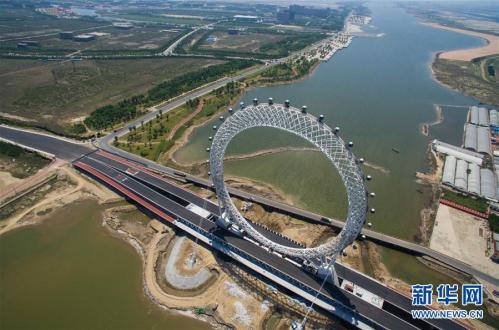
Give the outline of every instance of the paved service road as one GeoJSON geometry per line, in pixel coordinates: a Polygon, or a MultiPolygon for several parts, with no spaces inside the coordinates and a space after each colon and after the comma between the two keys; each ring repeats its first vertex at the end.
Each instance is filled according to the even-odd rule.
{"type": "Polygon", "coordinates": [[[0,137],[13,143],[30,148],[51,154],[58,158],[68,161],[72,161],[92,151],[94,149],[88,147],[81,143],[63,138],[38,132],[21,129],[0,125],[0,137]]]}

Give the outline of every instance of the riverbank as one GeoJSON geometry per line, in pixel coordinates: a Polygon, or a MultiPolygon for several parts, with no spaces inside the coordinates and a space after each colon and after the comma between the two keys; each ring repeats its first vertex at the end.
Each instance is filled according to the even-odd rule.
{"type": "Polygon", "coordinates": [[[475,98],[479,101],[488,104],[499,105],[499,93],[497,87],[497,81],[495,74],[499,61],[499,38],[498,36],[467,30],[454,28],[430,22],[421,22],[421,24],[434,28],[463,34],[479,38],[486,41],[488,45],[479,47],[461,49],[450,51],[443,51],[436,53],[430,67],[433,79],[447,88],[452,89],[475,98]],[[488,72],[494,72],[493,76],[488,72]]]}
{"type": "MultiPolygon", "coordinates": [[[[292,319],[303,318],[307,310],[297,305],[287,296],[269,286],[232,262],[227,262],[216,253],[188,237],[177,236],[175,231],[157,221],[149,218],[141,213],[133,206],[120,206],[104,211],[104,226],[110,231],[112,235],[123,240],[134,247],[142,261],[143,271],[143,289],[149,299],[162,308],[173,311],[208,322],[213,328],[220,329],[234,328],[239,329],[264,329],[267,322],[273,314],[286,310],[281,321],[289,326],[292,319]],[[196,288],[186,289],[174,288],[170,278],[165,273],[171,258],[175,259],[170,267],[174,267],[174,273],[183,276],[190,276],[203,269],[209,269],[215,278],[202,283],[196,288]],[[188,269],[193,254],[200,263],[188,269]],[[183,243],[182,248],[174,252],[180,239],[183,243]]],[[[335,320],[313,311],[309,316],[311,323],[318,322],[328,324],[335,320]]]]}
{"type": "Polygon", "coordinates": [[[242,328],[261,328],[269,316],[261,311],[271,310],[260,297],[252,295],[239,288],[244,294],[244,299],[239,303],[241,297],[230,295],[230,290],[223,289],[229,285],[237,289],[237,284],[226,274],[221,271],[214,254],[209,250],[192,242],[190,247],[196,249],[203,261],[203,265],[216,268],[220,274],[214,282],[210,281],[202,293],[192,292],[182,295],[166,294],[158,284],[158,276],[164,273],[157,268],[157,262],[160,254],[164,252],[170,239],[176,236],[174,231],[159,223],[151,227],[151,220],[137,210],[135,206],[127,204],[115,204],[123,200],[113,192],[87,179],[68,167],[58,168],[58,179],[62,183],[45,195],[41,201],[2,221],[0,236],[23,226],[41,224],[50,219],[52,215],[64,208],[72,208],[73,202],[89,200],[96,200],[109,206],[103,209],[102,223],[114,237],[121,239],[129,244],[136,250],[142,261],[142,268],[143,290],[150,300],[160,307],[210,323],[213,328],[224,329],[233,327],[242,328]],[[153,228],[161,228],[157,231],[153,228]]]}
{"type": "Polygon", "coordinates": [[[416,172],[416,182],[427,188],[420,191],[427,196],[425,204],[420,213],[421,220],[420,225],[420,231],[418,239],[422,245],[428,246],[430,240],[435,219],[439,204],[440,186],[440,178],[441,178],[444,165],[444,162],[433,150],[430,143],[427,148],[426,155],[429,166],[429,171],[426,173],[420,172],[416,172]]]}
{"type": "Polygon", "coordinates": [[[421,24],[423,24],[431,27],[445,30],[449,31],[463,34],[475,37],[485,40],[487,43],[487,45],[479,47],[470,48],[448,51],[443,51],[437,55],[438,58],[450,60],[471,61],[476,58],[494,55],[499,53],[499,36],[461,29],[450,27],[436,23],[430,22],[425,22],[421,24]]]}
{"type": "Polygon", "coordinates": [[[48,215],[57,210],[78,200],[92,199],[99,200],[100,203],[107,203],[122,200],[108,189],[84,179],[71,168],[64,166],[53,170],[56,175],[58,184],[48,184],[40,188],[47,192],[42,198],[35,200],[35,204],[30,204],[1,221],[0,235],[4,234],[18,228],[26,225],[37,224],[46,219],[48,215]]]}

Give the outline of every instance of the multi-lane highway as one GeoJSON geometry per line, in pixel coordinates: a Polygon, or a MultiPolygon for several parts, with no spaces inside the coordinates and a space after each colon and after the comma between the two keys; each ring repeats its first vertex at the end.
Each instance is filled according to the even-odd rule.
{"type": "MultiPolygon", "coordinates": [[[[288,260],[269,251],[251,241],[235,235],[217,226],[213,220],[219,213],[218,206],[204,199],[147,169],[140,165],[102,151],[97,151],[81,158],[74,163],[76,167],[102,180],[97,174],[103,175],[109,180],[145,200],[158,210],[167,214],[170,222],[174,219],[182,219],[206,233],[214,234],[224,245],[228,245],[242,255],[251,259],[271,270],[271,274],[282,276],[288,280],[291,286],[305,288],[306,292],[316,295],[326,303],[335,306],[335,314],[342,316],[351,315],[360,322],[366,317],[367,324],[392,329],[402,328],[407,329],[416,328],[429,329],[434,327],[444,329],[460,329],[464,328],[461,324],[446,320],[417,321],[410,318],[410,310],[416,308],[411,305],[409,298],[366,276],[340,264],[336,265],[340,279],[345,279],[383,298],[385,302],[381,308],[363,300],[347,291],[328,285],[321,288],[320,280],[288,260]],[[214,217],[203,218],[185,207],[190,204],[194,204],[209,211],[214,217]],[[341,312],[345,307],[350,313],[341,312]]],[[[279,240],[281,244],[297,245],[282,236],[277,237],[272,232],[262,227],[258,229],[267,237],[279,240]]]]}
{"type": "MultiPolygon", "coordinates": [[[[131,177],[157,191],[182,204],[194,204],[208,211],[216,217],[221,215],[217,204],[205,199],[167,179],[145,168],[141,165],[103,151],[98,151],[85,157],[85,159],[89,158],[111,167],[118,171],[131,177]]],[[[416,308],[411,304],[411,300],[407,297],[379,282],[367,276],[339,263],[335,263],[335,268],[340,279],[345,279],[356,284],[385,299],[386,304],[402,310],[407,313],[416,308]]],[[[281,244],[296,247],[300,245],[284,236],[274,233],[270,230],[260,226],[256,226],[261,234],[281,244]]],[[[450,325],[445,322],[436,321],[432,326],[445,328],[450,325]]]]}
{"type": "MultiPolygon", "coordinates": [[[[50,153],[62,159],[71,161],[95,150],[83,144],[38,132],[29,131],[0,125],[0,138],[31,148],[50,153]]],[[[413,254],[430,257],[441,262],[449,267],[484,280],[499,287],[499,280],[461,261],[428,248],[368,229],[363,229],[362,233],[369,239],[383,245],[401,249],[413,254]]],[[[141,164],[147,168],[163,175],[173,176],[200,186],[211,188],[211,181],[196,177],[156,163],[101,142],[99,144],[104,150],[141,164]]],[[[241,198],[247,199],[278,211],[311,221],[327,225],[323,216],[282,203],[236,189],[230,189],[230,193],[241,198]]],[[[343,227],[343,222],[329,218],[329,225],[339,229],[343,227]]]]}
{"type": "Polygon", "coordinates": [[[82,156],[83,155],[92,151],[92,148],[87,145],[72,140],[43,133],[44,132],[30,131],[28,130],[0,125],[0,138],[5,141],[35,150],[43,153],[47,153],[56,157],[67,161],[71,161],[82,156]]]}
{"type": "MultiPolygon", "coordinates": [[[[220,213],[217,205],[204,199],[166,179],[158,173],[158,169],[152,169],[141,162],[134,162],[105,151],[96,151],[82,144],[36,132],[32,132],[0,126],[0,137],[12,142],[52,154],[57,157],[71,161],[78,160],[74,165],[89,173],[81,166],[88,166],[105,176],[122,189],[147,196],[157,210],[156,214],[167,214],[186,219],[193,225],[198,226],[209,233],[219,230],[213,222],[206,221],[184,208],[187,204],[192,203],[207,210],[216,217],[220,213]]],[[[383,327],[398,328],[403,325],[389,322],[404,322],[405,327],[429,328],[429,324],[412,324],[413,321],[408,312],[412,307],[408,298],[378,282],[368,277],[340,264],[336,264],[336,269],[340,279],[346,279],[385,299],[383,314],[377,307],[351,296],[348,301],[339,301],[342,305],[347,303],[352,304],[351,300],[355,301],[355,310],[363,315],[377,314],[367,318],[377,324],[385,324],[380,322],[388,322],[383,327]],[[376,315],[382,315],[381,320],[376,315]]],[[[242,240],[235,235],[223,234],[229,242],[239,242],[235,245],[247,255],[247,248],[251,247],[250,251],[259,251],[250,253],[256,259],[263,253],[269,254],[266,250],[247,240],[242,240]]],[[[295,274],[291,269],[304,271],[291,262],[270,253],[273,267],[285,263],[284,269],[288,269],[285,274],[294,279],[304,276],[295,274]]],[[[290,240],[261,226],[257,226],[258,230],[266,236],[281,243],[297,246],[297,243],[290,240]]],[[[444,329],[462,326],[449,321],[432,321],[431,326],[444,329]]],[[[318,280],[306,272],[305,278],[299,282],[312,278],[317,284],[318,280]]],[[[349,297],[350,292],[342,292],[342,296],[349,297]]],[[[246,196],[250,199],[257,200],[258,196],[246,196]]],[[[282,272],[280,265],[276,271],[282,272]]]]}

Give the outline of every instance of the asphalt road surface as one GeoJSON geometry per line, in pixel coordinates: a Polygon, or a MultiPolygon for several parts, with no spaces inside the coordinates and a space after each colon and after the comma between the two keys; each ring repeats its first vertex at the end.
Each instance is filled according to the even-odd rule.
{"type": "Polygon", "coordinates": [[[11,142],[30,148],[32,148],[44,152],[52,154],[56,157],[68,161],[72,161],[94,150],[93,149],[80,143],[75,142],[70,140],[49,135],[43,133],[14,128],[0,125],[0,137],[11,142]]]}

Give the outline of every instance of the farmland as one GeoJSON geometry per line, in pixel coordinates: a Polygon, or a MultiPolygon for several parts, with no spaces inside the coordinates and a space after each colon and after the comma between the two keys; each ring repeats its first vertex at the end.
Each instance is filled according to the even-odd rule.
{"type": "Polygon", "coordinates": [[[266,44],[276,42],[284,39],[285,35],[275,34],[269,34],[246,32],[248,33],[240,33],[236,35],[231,35],[225,31],[215,31],[207,36],[199,48],[206,50],[212,50],[216,49],[243,52],[257,52],[260,48],[262,46],[266,44]]]}
{"type": "Polygon", "coordinates": [[[37,124],[59,132],[64,132],[73,122],[78,121],[100,106],[118,102],[133,95],[145,92],[156,84],[187,72],[191,72],[208,65],[221,63],[221,61],[211,59],[171,58],[160,58],[156,59],[97,61],[92,60],[84,61],[47,62],[43,61],[3,59],[0,64],[0,82],[3,87],[0,91],[0,117],[9,118],[31,125],[37,124]]]}

